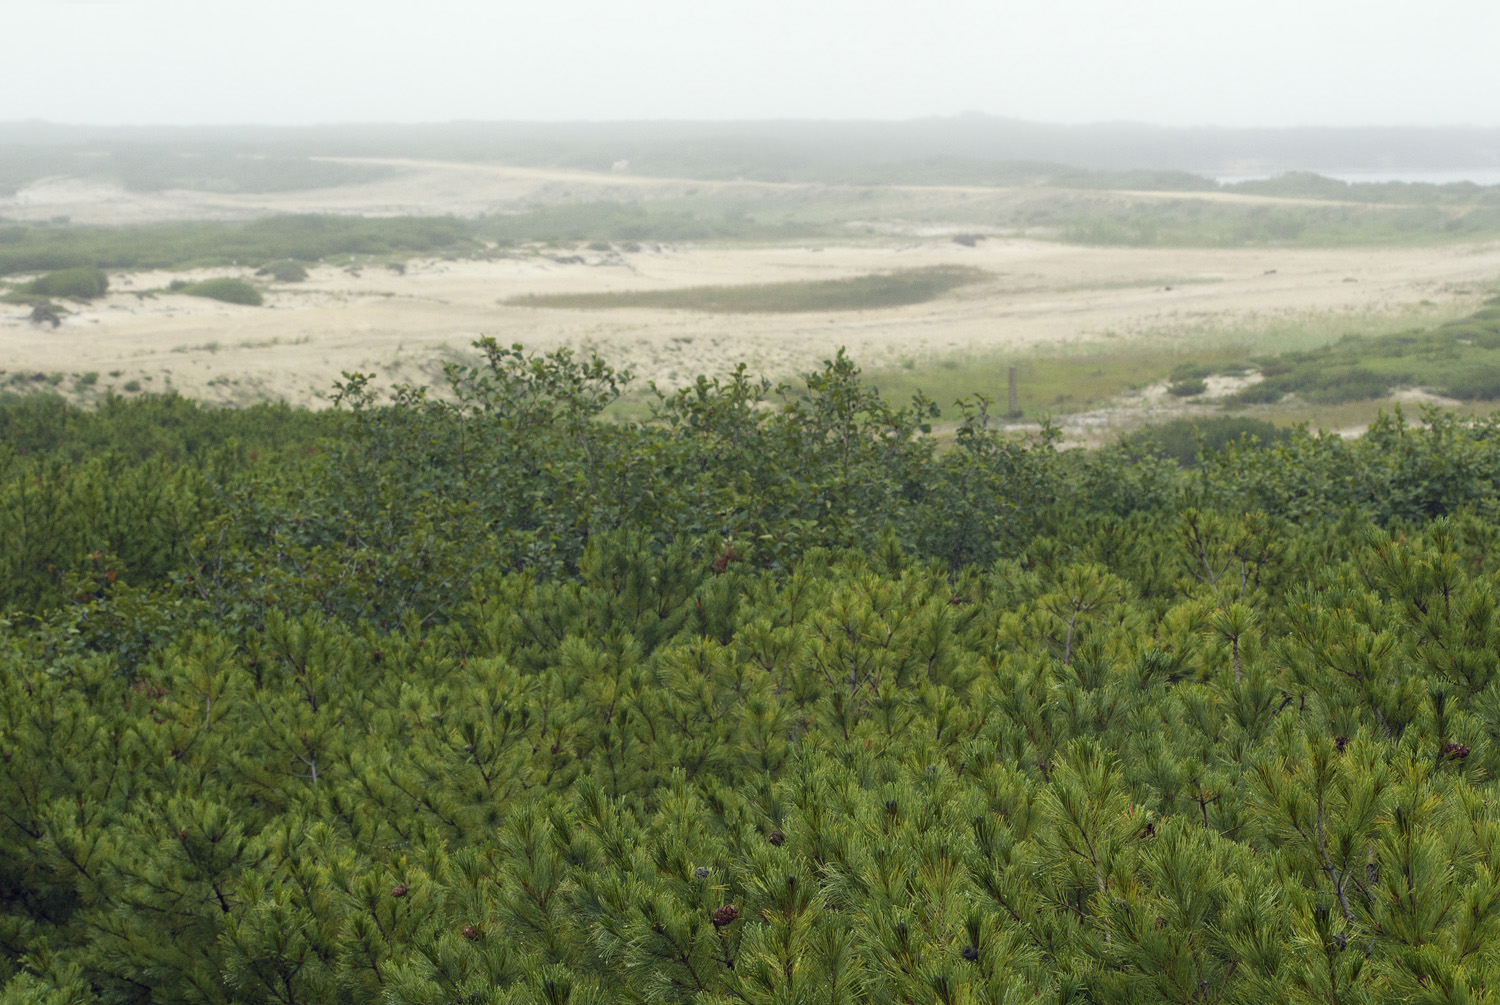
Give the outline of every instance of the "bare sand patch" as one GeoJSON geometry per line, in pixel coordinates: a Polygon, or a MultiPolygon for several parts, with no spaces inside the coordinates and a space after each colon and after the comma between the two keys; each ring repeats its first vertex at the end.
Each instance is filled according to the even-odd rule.
{"type": "Polygon", "coordinates": [[[57,330],[30,325],[22,308],[0,305],[0,370],[114,374],[100,388],[133,379],[217,402],[276,398],[316,405],[342,370],[374,371],[387,379],[431,381],[441,360],[466,355],[469,342],[483,334],[543,351],[561,347],[598,351],[613,363],[669,386],[728,370],[739,361],[774,377],[816,366],[843,345],[863,365],[874,367],[913,357],[1019,351],[1111,339],[1179,339],[1186,349],[1202,327],[1241,325],[1252,342],[1255,321],[1306,312],[1363,313],[1477,297],[1479,285],[1500,276],[1500,244],[1423,248],[1255,249],[1211,250],[1095,248],[995,238],[970,249],[942,239],[835,247],[709,247],[650,245],[633,254],[580,252],[583,262],[557,261],[573,256],[533,254],[489,261],[414,260],[402,274],[379,266],[321,264],[306,283],[270,287],[264,308],[241,307],[160,292],[171,280],[253,274],[246,268],[116,276],[108,297],[77,309],[57,330]],[[538,308],[504,302],[531,293],[600,292],[849,277],[873,272],[938,265],[977,266],[991,277],[927,303],[882,310],[805,314],[716,314],[640,308],[597,310],[538,308]]]}

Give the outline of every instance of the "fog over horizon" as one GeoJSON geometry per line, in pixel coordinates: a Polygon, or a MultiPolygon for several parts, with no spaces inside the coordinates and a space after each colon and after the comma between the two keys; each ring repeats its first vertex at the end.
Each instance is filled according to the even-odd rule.
{"type": "Polygon", "coordinates": [[[35,121],[97,125],[185,125],[554,121],[906,120],[973,113],[1061,125],[1116,122],[1236,128],[1423,126],[1500,127],[1493,39],[1500,36],[1500,6],[1471,0],[1432,0],[1415,13],[1409,4],[1268,0],[1251,8],[1164,0],[1129,6],[1096,0],[994,4],[967,0],[939,5],[833,2],[810,5],[783,0],[712,5],[666,0],[626,4],[579,0],[524,7],[444,0],[419,5],[329,0],[310,5],[273,0],[250,9],[167,0],[0,0],[11,45],[0,68],[0,122],[35,121]]]}

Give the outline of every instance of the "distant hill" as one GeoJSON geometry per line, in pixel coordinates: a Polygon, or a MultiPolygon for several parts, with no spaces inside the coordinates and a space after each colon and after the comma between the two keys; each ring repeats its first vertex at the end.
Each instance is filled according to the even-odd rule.
{"type": "MultiPolygon", "coordinates": [[[[187,158],[171,171],[144,170],[140,164],[168,151],[206,158],[223,184],[256,184],[254,173],[227,170],[224,159],[245,153],[291,159],[317,155],[394,156],[498,161],[607,170],[625,160],[631,173],[791,181],[1008,183],[1060,166],[1095,172],[1177,172],[1208,176],[1264,174],[1307,169],[1335,172],[1500,170],[1500,129],[1390,127],[1266,129],[1172,128],[1126,123],[1068,126],[1026,122],[980,115],[899,121],[627,122],[571,123],[454,123],[411,125],[338,125],[311,127],[91,127],[35,123],[0,124],[0,185],[23,185],[29,177],[75,170],[101,171],[118,161],[147,183],[172,183],[181,175],[203,175],[187,158]]],[[[1158,180],[1158,187],[1190,187],[1186,180],[1158,180]]]]}

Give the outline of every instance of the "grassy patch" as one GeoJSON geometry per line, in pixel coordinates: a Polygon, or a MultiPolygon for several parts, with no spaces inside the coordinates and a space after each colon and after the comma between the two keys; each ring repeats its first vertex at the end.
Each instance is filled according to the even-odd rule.
{"type": "Polygon", "coordinates": [[[305,266],[293,260],[284,260],[266,264],[256,271],[256,276],[268,276],[277,282],[286,283],[302,282],[308,278],[308,272],[305,266]]]}
{"type": "Polygon", "coordinates": [[[830,280],[727,286],[706,286],[672,290],[601,293],[534,295],[512,299],[510,304],[534,307],[588,309],[643,308],[691,310],[713,313],[782,313],[881,309],[928,302],[960,286],[976,282],[988,275],[980,270],[956,267],[932,267],[830,280]]]}
{"type": "Polygon", "coordinates": [[[1290,431],[1265,420],[1240,416],[1182,418],[1143,427],[1121,438],[1142,448],[1176,460],[1180,466],[1189,467],[1196,464],[1200,447],[1208,451],[1218,451],[1228,444],[1252,437],[1259,446],[1270,446],[1289,439],[1290,431]]]}
{"type": "Polygon", "coordinates": [[[9,297],[45,298],[58,297],[79,300],[88,300],[103,296],[108,291],[108,277],[100,269],[89,267],[79,267],[59,270],[42,275],[30,283],[24,284],[9,297]]]}
{"type": "Polygon", "coordinates": [[[1275,404],[1290,395],[1314,404],[1333,404],[1382,398],[1398,387],[1422,387],[1465,401],[1500,399],[1500,309],[1488,308],[1429,330],[1412,330],[1375,337],[1349,336],[1321,348],[1279,354],[1260,361],[1265,380],[1240,392],[1231,400],[1234,404],[1275,404]]]}
{"type": "Polygon", "coordinates": [[[1500,232],[1500,206],[1490,202],[1467,205],[1295,204],[1216,201],[1188,198],[1152,202],[1102,198],[1085,203],[1073,198],[1048,207],[1035,222],[1055,228],[1064,241],[1092,245],[1180,247],[1321,246],[1437,244],[1486,239],[1500,232]]]}
{"type": "Polygon", "coordinates": [[[920,390],[937,402],[947,416],[957,412],[951,407],[958,399],[982,393],[998,403],[992,411],[1001,412],[1008,406],[1008,368],[1017,367],[1019,408],[1024,415],[1034,418],[1046,413],[1065,414],[1101,406],[1125,392],[1163,379],[1172,369],[1185,363],[1211,374],[1240,366],[1244,352],[1229,346],[1188,355],[1169,348],[1104,346],[1095,344],[1066,351],[1025,356],[985,355],[939,357],[923,361],[912,360],[901,366],[870,371],[867,378],[891,401],[905,401],[920,390]]]}
{"type": "Polygon", "coordinates": [[[657,241],[783,240],[821,236],[831,231],[828,226],[799,214],[796,219],[777,214],[769,207],[758,206],[754,216],[742,205],[711,197],[638,203],[603,201],[543,206],[520,212],[487,216],[472,223],[475,235],[505,245],[527,242],[557,242],[586,243],[657,241]]]}
{"type": "Polygon", "coordinates": [[[8,229],[6,240],[0,242],[0,275],[77,268],[140,269],[216,266],[293,260],[307,262],[340,255],[371,255],[376,256],[468,252],[478,247],[464,222],[448,217],[367,218],[325,215],[286,215],[239,223],[192,222],[123,227],[28,226],[8,229]]]}

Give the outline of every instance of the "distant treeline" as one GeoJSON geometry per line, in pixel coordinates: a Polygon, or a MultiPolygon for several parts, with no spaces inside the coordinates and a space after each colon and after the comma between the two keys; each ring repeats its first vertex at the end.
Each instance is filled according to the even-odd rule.
{"type": "MultiPolygon", "coordinates": [[[[1285,165],[1321,165],[1348,171],[1401,171],[1500,168],[1500,130],[1453,128],[1174,129],[1136,124],[1054,125],[975,115],[888,122],[788,121],[736,122],[484,123],[294,127],[77,127],[33,123],[0,125],[0,187],[15,176],[2,163],[63,154],[113,158],[112,169],[133,184],[162,185],[164,178],[211,177],[243,187],[266,184],[256,173],[312,156],[416,157],[500,161],[604,170],[625,159],[634,173],[696,177],[846,182],[871,177],[889,181],[920,176],[979,182],[999,164],[1045,163],[1106,172],[1188,172],[1210,175],[1272,170],[1285,165]],[[186,153],[164,169],[149,162],[163,151],[186,153]],[[247,152],[283,160],[258,167],[242,162],[247,152]]],[[[295,169],[334,178],[354,167],[310,162],[295,169]]]]}

